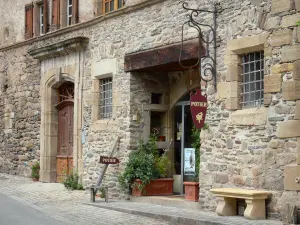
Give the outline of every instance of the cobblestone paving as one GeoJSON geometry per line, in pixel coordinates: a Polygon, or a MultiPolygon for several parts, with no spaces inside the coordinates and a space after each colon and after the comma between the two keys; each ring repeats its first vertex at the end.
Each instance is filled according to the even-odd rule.
{"type": "Polygon", "coordinates": [[[153,219],[146,217],[124,213],[116,211],[98,208],[81,203],[89,201],[89,195],[84,191],[68,191],[60,184],[50,184],[30,181],[31,179],[4,174],[0,174],[0,193],[5,195],[39,211],[67,225],[96,225],[106,225],[110,224],[127,225],[170,225],[170,223],[157,219],[153,219]]]}

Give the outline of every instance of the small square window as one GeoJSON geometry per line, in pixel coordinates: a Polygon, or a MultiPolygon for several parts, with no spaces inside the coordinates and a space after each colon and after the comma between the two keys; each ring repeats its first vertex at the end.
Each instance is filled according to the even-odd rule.
{"type": "Polygon", "coordinates": [[[118,9],[122,8],[124,5],[124,0],[103,0],[103,13],[106,13],[111,12],[118,9]]]}
{"type": "Polygon", "coordinates": [[[264,95],[264,55],[263,51],[259,52],[255,52],[247,54],[242,57],[242,62],[243,74],[242,72],[243,82],[242,95],[243,99],[242,104],[243,108],[261,107],[263,103],[264,95]]]}
{"type": "Polygon", "coordinates": [[[112,79],[111,77],[109,78],[101,79],[100,82],[100,94],[99,115],[101,119],[108,119],[112,117],[112,79]]]}

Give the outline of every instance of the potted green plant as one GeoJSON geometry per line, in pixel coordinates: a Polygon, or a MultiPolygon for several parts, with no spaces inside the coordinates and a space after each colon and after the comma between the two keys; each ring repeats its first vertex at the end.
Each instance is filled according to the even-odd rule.
{"type": "Polygon", "coordinates": [[[199,198],[199,181],[200,153],[200,130],[195,127],[193,127],[192,130],[192,147],[195,148],[195,175],[189,177],[185,183],[184,181],[185,191],[185,199],[189,201],[193,201],[198,202],[199,198]]]}
{"type": "Polygon", "coordinates": [[[156,138],[152,136],[147,143],[140,143],[138,150],[134,151],[129,155],[129,159],[123,172],[119,177],[119,183],[123,189],[131,189],[133,196],[140,196],[145,195],[149,196],[158,195],[173,195],[173,183],[174,179],[170,178],[166,178],[168,166],[170,165],[170,162],[165,154],[160,157],[156,145],[156,138]]]}
{"type": "Polygon", "coordinates": [[[31,176],[33,180],[33,181],[37,181],[39,180],[39,176],[40,166],[39,162],[36,162],[32,165],[31,170],[32,168],[31,176]]]}

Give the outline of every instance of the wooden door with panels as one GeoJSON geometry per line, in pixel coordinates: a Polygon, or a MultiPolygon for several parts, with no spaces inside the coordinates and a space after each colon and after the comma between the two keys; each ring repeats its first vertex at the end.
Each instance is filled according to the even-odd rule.
{"type": "Polygon", "coordinates": [[[58,90],[58,98],[59,102],[56,107],[58,111],[58,145],[57,143],[58,149],[57,148],[56,166],[57,170],[56,181],[60,183],[63,182],[67,175],[71,173],[73,168],[73,143],[74,105],[74,84],[70,82],[65,82],[58,90]]]}

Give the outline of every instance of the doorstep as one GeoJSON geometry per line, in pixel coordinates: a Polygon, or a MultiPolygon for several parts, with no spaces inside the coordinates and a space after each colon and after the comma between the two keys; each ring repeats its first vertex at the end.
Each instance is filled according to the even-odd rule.
{"type": "Polygon", "coordinates": [[[102,200],[97,199],[95,203],[83,203],[93,206],[105,209],[127,213],[131,214],[144,216],[152,218],[161,219],[169,222],[175,225],[283,225],[282,221],[270,220],[248,220],[243,217],[236,216],[226,217],[219,216],[215,213],[211,212],[206,212],[198,210],[187,209],[146,203],[127,201],[112,201],[107,203],[102,200]]]}
{"type": "Polygon", "coordinates": [[[186,201],[184,196],[176,195],[172,195],[174,196],[143,196],[139,197],[131,196],[130,199],[133,202],[147,203],[152,204],[165,206],[169,206],[179,208],[191,209],[196,210],[200,210],[200,204],[197,202],[190,201],[186,201]]]}

